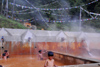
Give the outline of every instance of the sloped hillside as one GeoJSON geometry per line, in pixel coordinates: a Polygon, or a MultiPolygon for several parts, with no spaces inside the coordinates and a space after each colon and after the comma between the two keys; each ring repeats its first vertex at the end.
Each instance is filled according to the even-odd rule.
{"type": "Polygon", "coordinates": [[[0,28],[4,27],[5,28],[9,28],[22,29],[26,29],[26,27],[22,24],[16,21],[10,19],[6,19],[5,17],[0,15],[0,28]]]}

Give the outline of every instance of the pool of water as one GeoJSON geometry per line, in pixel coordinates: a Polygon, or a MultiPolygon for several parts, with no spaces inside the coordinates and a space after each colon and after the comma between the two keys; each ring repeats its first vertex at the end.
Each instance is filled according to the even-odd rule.
{"type": "MultiPolygon", "coordinates": [[[[5,60],[0,60],[0,65],[3,65],[5,67],[44,67],[45,60],[43,61],[38,60],[37,57],[38,56],[35,56],[31,55],[33,56],[27,55],[14,55],[16,56],[11,56],[9,59],[5,60]]],[[[63,66],[65,64],[60,63],[55,61],[55,64],[59,66],[63,66]]]]}

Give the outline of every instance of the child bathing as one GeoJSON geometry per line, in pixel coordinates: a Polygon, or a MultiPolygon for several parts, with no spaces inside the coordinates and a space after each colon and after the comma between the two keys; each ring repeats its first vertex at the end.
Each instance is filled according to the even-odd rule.
{"type": "Polygon", "coordinates": [[[46,53],[41,51],[43,50],[39,50],[38,53],[39,51],[38,58],[40,60],[45,60],[47,58],[43,57],[43,53],[46,53]]]}
{"type": "Polygon", "coordinates": [[[45,63],[44,67],[57,67],[54,63],[54,61],[53,56],[54,56],[53,52],[48,52],[48,58],[45,63]]]}
{"type": "Polygon", "coordinates": [[[9,58],[9,53],[6,49],[2,55],[3,59],[7,60],[5,59],[9,58]]]}

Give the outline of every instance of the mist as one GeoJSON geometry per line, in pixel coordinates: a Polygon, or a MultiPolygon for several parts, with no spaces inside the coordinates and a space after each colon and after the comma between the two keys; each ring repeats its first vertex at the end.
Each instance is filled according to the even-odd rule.
{"type": "MultiPolygon", "coordinates": [[[[79,17],[80,13],[78,12],[76,12],[76,13],[72,15],[71,13],[70,15],[70,9],[66,10],[56,11],[57,10],[48,11],[44,11],[40,10],[38,11],[35,9],[29,9],[29,11],[35,11],[35,10],[37,11],[33,13],[26,16],[27,15],[17,15],[17,17],[24,17],[24,19],[30,18],[34,18],[33,21],[34,19],[33,23],[36,23],[42,26],[46,29],[49,28],[49,30],[57,30],[72,31],[76,31],[91,32],[95,32],[96,30],[96,29],[92,27],[87,25],[83,25],[84,22],[82,22],[82,26],[80,27],[83,29],[79,30],[80,26],[79,27],[80,22],[79,19],[80,15],[79,17]],[[60,30],[57,25],[58,25],[58,23],[62,24],[62,26],[60,30]],[[66,21],[64,22],[59,22],[57,23],[52,21],[66,21]],[[49,14],[50,16],[47,15],[49,14]],[[50,21],[51,23],[48,22],[50,21]]],[[[51,0],[47,1],[43,0],[39,0],[38,4],[37,1],[38,0],[34,0],[34,2],[30,0],[25,1],[26,0],[15,0],[16,2],[14,3],[18,4],[32,7],[32,5],[33,5],[38,8],[48,8],[52,7],[52,9],[57,8],[67,8],[71,7],[70,2],[69,4],[68,0],[51,0]],[[27,2],[28,1],[30,2],[30,4],[27,2]],[[54,6],[57,5],[57,7],[54,6]]],[[[81,9],[77,8],[77,10],[75,8],[72,9],[75,9],[77,11],[78,11],[81,9]]],[[[10,0],[9,2],[13,2],[14,1],[10,0]]]]}

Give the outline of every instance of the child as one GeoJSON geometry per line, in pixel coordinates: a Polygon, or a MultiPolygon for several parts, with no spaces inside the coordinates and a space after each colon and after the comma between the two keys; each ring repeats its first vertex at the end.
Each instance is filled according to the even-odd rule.
{"type": "Polygon", "coordinates": [[[7,59],[5,50],[3,54],[2,53],[2,57],[5,61],[7,59]]]}
{"type": "Polygon", "coordinates": [[[8,57],[9,59],[9,53],[6,49],[2,55],[2,56],[5,61],[8,57]]]}
{"type": "Polygon", "coordinates": [[[45,60],[47,58],[43,57],[43,54],[47,51],[43,52],[41,51],[43,50],[39,50],[39,52],[38,59],[41,60],[45,60]]]}
{"type": "Polygon", "coordinates": [[[54,63],[54,61],[53,56],[54,56],[53,52],[48,52],[48,58],[45,63],[44,67],[57,67],[54,63]]]}
{"type": "Polygon", "coordinates": [[[39,60],[43,60],[42,50],[39,50],[39,55],[38,56],[39,60]]]}
{"type": "Polygon", "coordinates": [[[6,57],[9,58],[9,53],[6,49],[5,51],[6,53],[6,57]]]}

